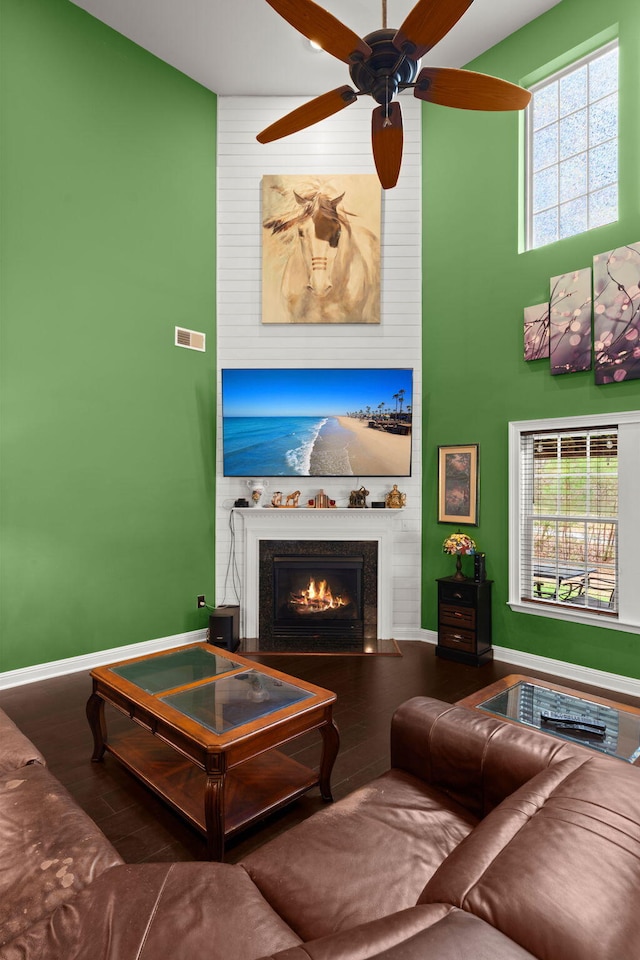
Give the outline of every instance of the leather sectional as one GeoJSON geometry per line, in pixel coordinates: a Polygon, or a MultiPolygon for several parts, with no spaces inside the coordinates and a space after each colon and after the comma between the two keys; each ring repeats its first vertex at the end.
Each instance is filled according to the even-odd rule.
{"type": "Polygon", "coordinates": [[[391,770],[258,849],[238,865],[210,863],[127,864],[49,771],[40,753],[0,710],[0,960],[185,960],[200,957],[215,960],[549,960],[638,960],[640,956],[640,768],[468,708],[416,697],[398,708],[391,726],[391,770]]]}

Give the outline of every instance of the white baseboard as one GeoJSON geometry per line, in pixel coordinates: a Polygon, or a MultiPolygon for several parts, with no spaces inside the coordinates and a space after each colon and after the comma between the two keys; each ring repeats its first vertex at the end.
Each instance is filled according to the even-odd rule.
{"type": "MultiPolygon", "coordinates": [[[[0,674],[0,690],[85,670],[90,670],[94,667],[191,643],[206,640],[207,633],[205,629],[120,647],[6,672],[0,674]]],[[[496,645],[494,649],[494,659],[524,670],[530,669],[640,698],[640,680],[533,654],[525,653],[496,645]]],[[[409,640],[437,644],[437,632],[424,629],[407,628],[394,631],[394,640],[409,640]]]]}
{"type": "Polygon", "coordinates": [[[546,657],[497,646],[494,650],[494,658],[498,661],[507,663],[525,670],[529,668],[537,671],[556,675],[568,680],[572,680],[613,691],[620,692],[640,698],[640,680],[546,657]]]}
{"type": "Polygon", "coordinates": [[[206,640],[207,629],[195,631],[110,649],[0,673],[0,690],[76,672],[91,670],[95,667],[164,650],[191,643],[206,640]]]}
{"type": "Polygon", "coordinates": [[[400,628],[394,627],[393,639],[397,641],[420,641],[435,644],[437,643],[437,632],[420,628],[418,630],[414,627],[400,628]]]}
{"type": "MultiPolygon", "coordinates": [[[[556,676],[605,689],[623,693],[640,698],[640,680],[538,655],[522,652],[509,648],[494,646],[494,659],[517,667],[524,672],[528,669],[551,674],[556,676]]],[[[411,639],[436,644],[438,635],[436,631],[422,630],[413,632],[411,636],[402,636],[398,633],[394,634],[395,640],[411,639]]]]}

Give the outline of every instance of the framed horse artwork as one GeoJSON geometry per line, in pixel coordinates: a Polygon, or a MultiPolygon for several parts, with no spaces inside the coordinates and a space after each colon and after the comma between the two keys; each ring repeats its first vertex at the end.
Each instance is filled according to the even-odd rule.
{"type": "Polygon", "coordinates": [[[262,180],[263,239],[262,280],[263,301],[262,322],[266,324],[380,324],[380,273],[381,187],[376,175],[355,175],[304,177],[297,175],[265,175],[262,180]]]}

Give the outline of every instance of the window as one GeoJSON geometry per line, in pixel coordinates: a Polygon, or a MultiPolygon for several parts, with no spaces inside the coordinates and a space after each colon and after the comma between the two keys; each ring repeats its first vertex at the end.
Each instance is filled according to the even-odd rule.
{"type": "Polygon", "coordinates": [[[521,458],[523,481],[521,488],[521,599],[539,603],[552,603],[583,606],[594,611],[617,612],[617,539],[618,511],[617,468],[617,427],[595,431],[543,432],[521,434],[521,458]]]}
{"type": "Polygon", "coordinates": [[[617,220],[618,216],[618,43],[615,41],[532,87],[532,99],[527,111],[526,139],[527,165],[527,249],[533,249],[617,220]]]}
{"type": "Polygon", "coordinates": [[[640,632],[640,609],[636,577],[630,572],[637,568],[637,542],[640,518],[636,478],[640,469],[640,410],[623,414],[559,420],[510,424],[510,605],[516,610],[559,618],[578,620],[640,632]]]}

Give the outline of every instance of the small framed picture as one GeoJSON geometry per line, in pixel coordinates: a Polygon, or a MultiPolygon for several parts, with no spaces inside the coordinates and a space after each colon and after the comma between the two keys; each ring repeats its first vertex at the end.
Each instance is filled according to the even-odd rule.
{"type": "Polygon", "coordinates": [[[479,444],[468,444],[470,445],[438,446],[438,522],[478,526],[478,478],[479,444]]]}

